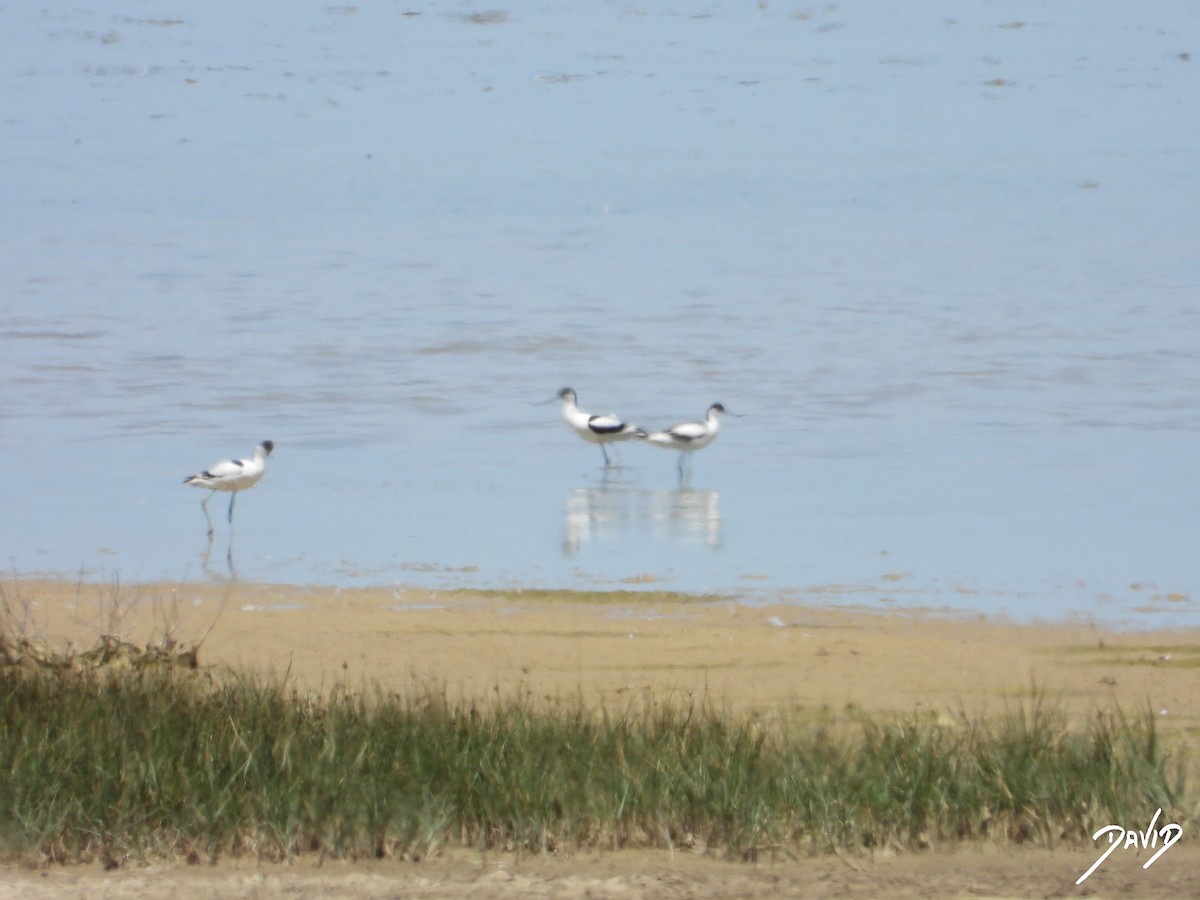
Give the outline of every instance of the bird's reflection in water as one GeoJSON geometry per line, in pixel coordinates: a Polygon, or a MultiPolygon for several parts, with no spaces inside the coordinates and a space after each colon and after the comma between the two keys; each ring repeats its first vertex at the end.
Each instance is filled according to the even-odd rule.
{"type": "MultiPolygon", "coordinates": [[[[209,534],[206,547],[202,555],[202,570],[206,579],[213,580],[219,580],[225,577],[224,573],[213,570],[210,566],[210,560],[213,548],[213,537],[209,534]]],[[[237,582],[238,578],[233,556],[233,541],[231,533],[226,556],[226,562],[228,573],[228,580],[237,582]]]]}
{"type": "Polygon", "coordinates": [[[718,492],[713,490],[698,490],[690,488],[682,488],[677,490],[649,492],[651,518],[657,529],[689,541],[701,541],[713,549],[719,547],[721,538],[721,518],[718,492]]]}
{"type": "Polygon", "coordinates": [[[721,523],[719,493],[713,490],[700,490],[684,487],[672,490],[647,490],[632,482],[606,476],[597,487],[575,488],[568,497],[565,508],[563,545],[565,554],[575,554],[590,539],[616,535],[624,531],[648,531],[655,536],[673,538],[690,543],[701,542],[714,550],[721,545],[721,523]]]}

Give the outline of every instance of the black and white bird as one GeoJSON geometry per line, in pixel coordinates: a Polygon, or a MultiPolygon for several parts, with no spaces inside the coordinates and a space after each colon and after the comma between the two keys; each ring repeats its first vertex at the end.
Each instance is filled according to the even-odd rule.
{"type": "Polygon", "coordinates": [[[614,414],[602,415],[591,415],[578,409],[576,392],[571,387],[563,387],[556,396],[561,401],[564,420],[580,437],[589,442],[600,445],[604,458],[606,467],[611,464],[605,445],[609,443],[647,438],[647,432],[638,426],[624,422],[614,414]]]}
{"type": "Polygon", "coordinates": [[[213,526],[207,510],[207,503],[218,490],[232,493],[228,511],[228,520],[231,526],[237,492],[251,488],[259,482],[265,473],[266,460],[274,448],[273,441],[265,440],[256,447],[253,458],[248,460],[236,459],[225,460],[185,479],[183,484],[211,490],[201,503],[208,525],[208,534],[211,539],[213,532],[213,526]]]}
{"type": "Polygon", "coordinates": [[[680,479],[684,478],[685,468],[690,465],[690,454],[709,445],[715,439],[720,427],[719,416],[728,412],[721,403],[714,403],[708,408],[704,422],[685,422],[657,432],[650,433],[645,440],[654,445],[679,451],[681,455],[678,465],[680,479]]]}

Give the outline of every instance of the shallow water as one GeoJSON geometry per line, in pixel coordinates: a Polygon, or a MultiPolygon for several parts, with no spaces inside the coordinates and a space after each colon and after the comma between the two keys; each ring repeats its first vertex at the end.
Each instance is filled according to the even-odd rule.
{"type": "Polygon", "coordinates": [[[259,4],[120,3],[103,11],[29,6],[2,10],[0,233],[0,452],[4,550],[12,571],[140,581],[205,577],[328,583],[673,589],[819,602],[933,606],[1033,618],[1078,614],[1139,625],[1198,620],[1196,435],[1200,417],[1200,258],[1195,251],[1200,129],[1195,114],[1200,18],[1186,1],[1098,11],[1088,2],[924,6],[707,4],[696,14],[656,5],[324,5],[276,1],[259,4]],[[585,408],[661,428],[721,401],[734,413],[681,490],[670,452],[624,444],[612,470],[542,402],[569,383],[585,408]],[[232,536],[221,515],[211,550],[188,474],[268,438],[278,444],[263,484],[240,499],[232,536]]]}

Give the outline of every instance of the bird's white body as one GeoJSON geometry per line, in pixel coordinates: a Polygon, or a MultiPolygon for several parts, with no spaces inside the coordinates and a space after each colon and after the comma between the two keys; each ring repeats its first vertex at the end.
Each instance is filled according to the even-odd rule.
{"type": "Polygon", "coordinates": [[[265,441],[256,446],[253,458],[248,460],[229,459],[218,463],[185,479],[184,484],[213,491],[202,502],[202,507],[209,525],[209,537],[214,532],[207,511],[207,503],[216,491],[224,491],[232,493],[227,520],[232,524],[233,511],[237,493],[255,486],[262,478],[265,473],[266,461],[274,447],[273,441],[265,441]]]}
{"type": "Polygon", "coordinates": [[[687,422],[676,425],[662,431],[652,433],[647,436],[646,440],[655,445],[683,452],[692,452],[708,446],[716,436],[720,428],[719,415],[726,412],[721,404],[713,404],[708,410],[704,422],[687,422]]]}
{"type": "Polygon", "coordinates": [[[708,408],[704,422],[685,422],[657,432],[650,433],[646,439],[649,443],[680,452],[679,470],[681,481],[683,477],[685,461],[690,460],[690,453],[708,446],[715,438],[720,428],[719,416],[727,412],[721,403],[715,403],[708,408]]]}
{"type": "Polygon", "coordinates": [[[557,396],[562,403],[563,416],[568,425],[582,438],[589,442],[600,445],[607,465],[609,461],[604,444],[646,438],[646,431],[638,426],[624,422],[614,414],[602,415],[591,415],[579,409],[576,394],[572,388],[563,388],[557,396]]]}
{"type": "Polygon", "coordinates": [[[249,460],[226,460],[218,463],[201,472],[189,477],[184,483],[193,486],[215,490],[235,492],[250,488],[259,482],[264,475],[266,460],[274,446],[270,441],[256,446],[254,457],[249,460]]]}

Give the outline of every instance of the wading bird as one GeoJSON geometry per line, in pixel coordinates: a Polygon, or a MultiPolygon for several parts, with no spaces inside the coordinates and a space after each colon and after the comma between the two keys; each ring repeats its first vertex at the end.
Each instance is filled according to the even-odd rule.
{"type": "Polygon", "coordinates": [[[686,470],[690,467],[690,454],[709,445],[713,441],[719,430],[719,415],[730,414],[721,403],[714,403],[708,408],[704,422],[685,422],[648,435],[646,441],[656,445],[681,452],[678,467],[681,482],[684,478],[686,470]]]}
{"type": "Polygon", "coordinates": [[[217,491],[226,491],[232,493],[228,511],[228,520],[231,526],[237,492],[253,487],[263,477],[267,458],[274,449],[273,441],[268,440],[261,443],[256,447],[253,459],[247,460],[232,459],[220,462],[203,471],[184,480],[184,484],[207,489],[212,491],[201,503],[208,525],[208,535],[211,539],[213,532],[213,526],[207,510],[207,503],[217,491]]]}
{"type": "Polygon", "coordinates": [[[569,426],[584,440],[600,445],[603,454],[606,468],[611,464],[605,445],[614,442],[646,438],[647,432],[638,426],[624,422],[614,415],[590,415],[578,409],[576,392],[571,387],[563,387],[556,396],[562,403],[563,416],[569,426]]]}

